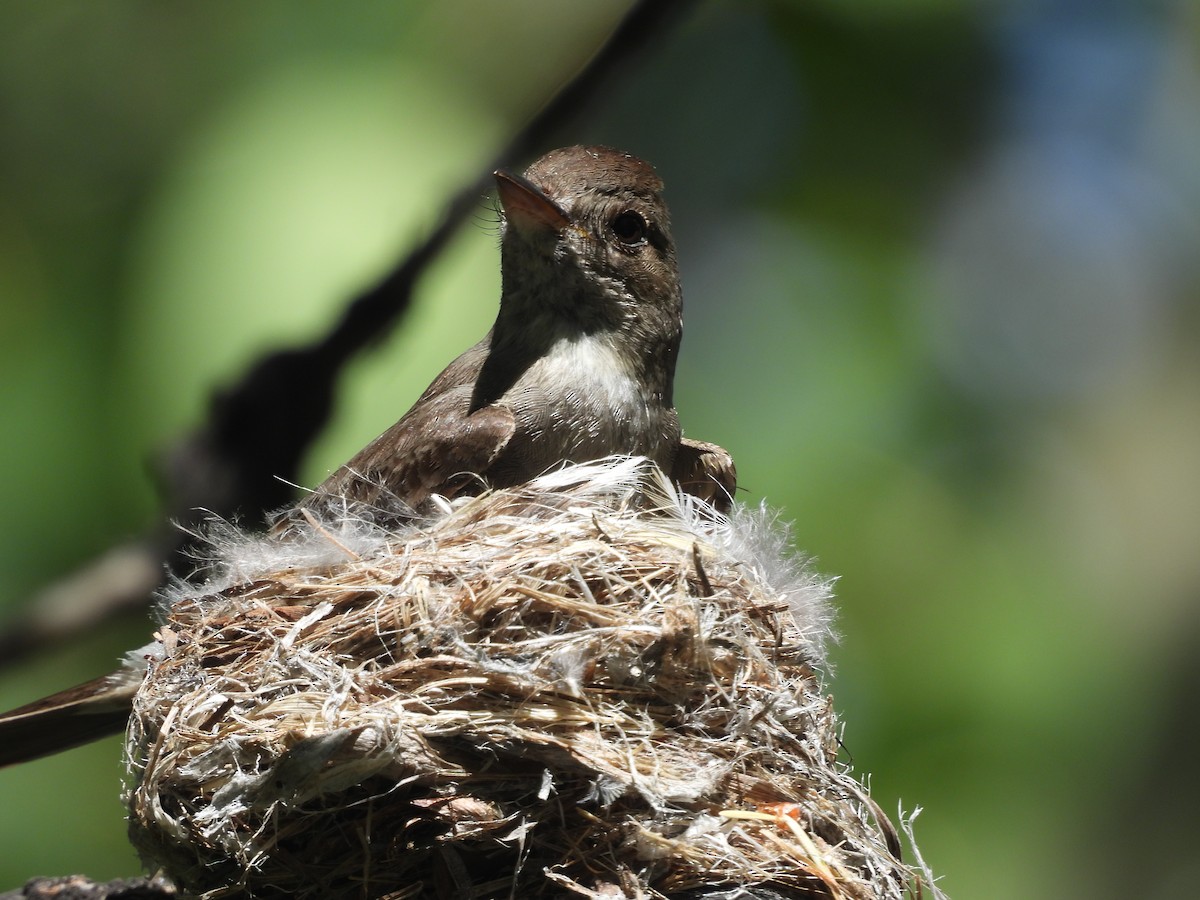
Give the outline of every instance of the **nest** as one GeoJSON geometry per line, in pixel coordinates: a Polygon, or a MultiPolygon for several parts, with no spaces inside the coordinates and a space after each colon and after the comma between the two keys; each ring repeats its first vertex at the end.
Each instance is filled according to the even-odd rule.
{"type": "Polygon", "coordinates": [[[283,541],[216,530],[208,582],[175,586],[145,682],[137,697],[128,738],[130,832],[141,854],[189,894],[205,897],[438,898],[548,897],[643,898],[715,896],[899,898],[927,879],[901,862],[894,830],[838,757],[839,725],[820,679],[829,627],[828,586],[785,552],[786,539],[762,512],[738,511],[728,520],[677,492],[656,468],[642,460],[624,459],[565,469],[523,487],[469,499],[418,525],[386,526],[353,511],[310,522],[283,541]]]}

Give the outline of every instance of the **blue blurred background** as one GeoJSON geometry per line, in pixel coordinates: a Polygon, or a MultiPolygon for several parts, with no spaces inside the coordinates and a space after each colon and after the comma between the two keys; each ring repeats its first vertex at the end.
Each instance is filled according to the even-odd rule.
{"type": "MultiPolygon", "coordinates": [[[[732,450],[749,503],[768,502],[795,523],[795,543],[838,580],[841,642],[830,687],[846,723],[845,746],[885,810],[923,808],[916,837],[954,898],[1190,897],[1200,874],[1196,745],[1200,660],[1200,7],[1182,0],[993,0],[706,3],[553,144],[606,142],[651,159],[668,182],[689,311],[676,397],[687,432],[732,450]]],[[[40,587],[152,524],[157,506],[146,464],[154,450],[201,419],[211,390],[234,381],[257,354],[320,334],[349,295],[372,284],[504,142],[592,52],[628,7],[612,2],[163,3],[65,1],[0,5],[0,604],[11,612],[40,587]]],[[[354,366],[303,480],[311,484],[393,421],[446,361],[487,330],[498,295],[498,256],[490,212],[482,197],[478,216],[432,269],[404,326],[354,366]]],[[[121,821],[119,743],[114,740],[0,773],[0,890],[36,875],[136,873],[121,821]]],[[[0,679],[0,707],[107,672],[121,651],[146,640],[149,622],[104,630],[0,679]]]]}

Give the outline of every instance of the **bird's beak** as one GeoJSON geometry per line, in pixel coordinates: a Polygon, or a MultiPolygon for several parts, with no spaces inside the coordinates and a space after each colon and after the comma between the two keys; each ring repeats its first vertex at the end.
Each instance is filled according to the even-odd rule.
{"type": "Polygon", "coordinates": [[[571,224],[567,214],[539,188],[525,178],[504,170],[498,170],[494,174],[498,187],[499,197],[507,222],[518,230],[527,232],[543,229],[550,229],[561,232],[571,224]]]}

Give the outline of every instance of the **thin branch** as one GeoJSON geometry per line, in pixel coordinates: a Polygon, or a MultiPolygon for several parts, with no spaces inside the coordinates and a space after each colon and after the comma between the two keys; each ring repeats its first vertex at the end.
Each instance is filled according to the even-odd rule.
{"type": "Polygon", "coordinates": [[[20,889],[0,893],[0,900],[172,900],[179,895],[172,885],[159,877],[120,879],[108,882],[96,882],[83,876],[68,876],[56,878],[34,878],[20,889]]]}
{"type": "Polygon", "coordinates": [[[214,395],[206,423],[174,444],[160,459],[157,468],[164,505],[163,525],[146,538],[116,549],[37,595],[22,614],[0,630],[0,669],[124,614],[145,610],[166,569],[186,574],[196,525],[211,515],[240,518],[245,524],[262,523],[266,514],[289,503],[301,461],[327,421],[333,406],[338,380],[347,362],[389,332],[408,310],[419,279],[490,188],[490,169],[505,167],[532,154],[569,123],[582,117],[601,87],[621,73],[622,66],[649,48],[696,3],[692,0],[642,0],[634,5],[602,46],[502,150],[490,166],[456,193],[429,234],[377,285],[351,301],[328,334],[308,345],[273,352],[256,362],[238,383],[214,395]],[[113,555],[125,562],[121,577],[112,577],[113,555]],[[49,614],[51,610],[72,609],[69,617],[49,614]]]}

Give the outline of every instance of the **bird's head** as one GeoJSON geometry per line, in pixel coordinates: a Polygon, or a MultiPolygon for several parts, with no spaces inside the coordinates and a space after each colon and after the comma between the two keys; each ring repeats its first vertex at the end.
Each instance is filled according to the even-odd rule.
{"type": "Polygon", "coordinates": [[[502,259],[504,289],[501,316],[510,315],[514,322],[552,318],[561,328],[585,332],[615,331],[634,345],[677,345],[681,331],[682,302],[674,246],[660,178],[649,164],[629,154],[604,147],[574,146],[550,152],[533,163],[521,177],[503,170],[495,172],[503,220],[502,259]]]}

